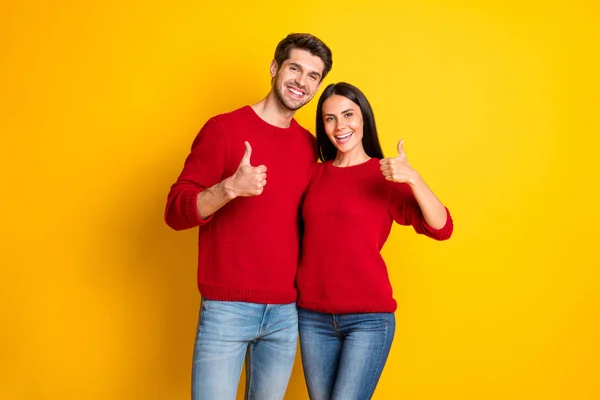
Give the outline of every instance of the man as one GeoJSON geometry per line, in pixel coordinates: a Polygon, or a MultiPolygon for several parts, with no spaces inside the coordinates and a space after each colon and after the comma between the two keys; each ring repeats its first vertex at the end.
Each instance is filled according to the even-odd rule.
{"type": "Polygon", "coordinates": [[[171,188],[166,205],[165,220],[175,231],[199,226],[198,286],[202,299],[194,352],[192,379],[192,399],[213,400],[235,399],[243,363],[246,359],[247,376],[246,395],[249,399],[283,399],[295,358],[297,338],[297,318],[295,281],[300,239],[298,222],[301,197],[308,182],[308,166],[316,160],[316,146],[312,135],[292,118],[296,111],[311,100],[332,66],[332,52],[320,39],[308,34],[290,34],[279,43],[270,67],[271,89],[265,98],[257,103],[209,119],[196,137],[179,178],[171,188]]]}

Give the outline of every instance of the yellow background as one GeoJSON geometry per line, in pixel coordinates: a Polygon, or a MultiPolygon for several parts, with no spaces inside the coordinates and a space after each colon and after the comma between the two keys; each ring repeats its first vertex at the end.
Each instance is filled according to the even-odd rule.
{"type": "MultiPolygon", "coordinates": [[[[191,359],[199,296],[196,290],[196,231],[172,232],[162,221],[168,187],[177,177],[194,135],[210,116],[258,101],[269,91],[269,66],[276,43],[288,33],[308,31],[322,38],[334,51],[334,67],[324,84],[344,80],[361,87],[373,104],[386,155],[394,155],[396,142],[404,136],[407,157],[451,210],[457,226],[452,240],[439,244],[396,226],[384,250],[399,305],[395,341],[375,399],[600,399],[600,299],[598,243],[599,59],[600,49],[599,8],[594,1],[433,1],[367,2],[333,0],[325,2],[130,1],[8,0],[0,4],[1,258],[0,399],[188,399],[191,359]]],[[[285,399],[307,399],[299,356],[285,399]]],[[[297,120],[313,129],[316,100],[298,112],[297,120]]]]}

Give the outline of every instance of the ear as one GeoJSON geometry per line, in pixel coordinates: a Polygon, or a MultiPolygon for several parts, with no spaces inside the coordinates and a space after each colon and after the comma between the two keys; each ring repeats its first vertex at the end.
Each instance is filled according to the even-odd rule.
{"type": "Polygon", "coordinates": [[[274,60],[272,60],[270,67],[270,74],[272,78],[276,75],[278,68],[277,62],[274,60]]]}

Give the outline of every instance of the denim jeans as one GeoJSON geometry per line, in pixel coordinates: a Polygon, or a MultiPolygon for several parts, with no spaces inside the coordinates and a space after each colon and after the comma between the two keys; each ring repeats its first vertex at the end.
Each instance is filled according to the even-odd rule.
{"type": "Polygon", "coordinates": [[[194,350],[192,377],[192,399],[197,400],[235,400],[244,360],[246,360],[246,399],[259,400],[279,400],[283,399],[291,373],[295,357],[298,334],[298,318],[296,304],[261,304],[241,302],[202,300],[194,350]]]}
{"type": "Polygon", "coordinates": [[[371,399],[388,357],[395,331],[395,317],[393,313],[328,314],[299,308],[299,326],[301,355],[310,400],[364,400],[371,399]]]}

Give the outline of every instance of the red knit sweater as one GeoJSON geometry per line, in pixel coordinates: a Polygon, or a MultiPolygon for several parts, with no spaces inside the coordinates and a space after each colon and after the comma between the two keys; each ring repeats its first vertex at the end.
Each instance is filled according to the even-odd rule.
{"type": "Polygon", "coordinates": [[[215,300],[242,301],[261,303],[288,303],[296,301],[295,279],[299,254],[300,237],[298,224],[302,194],[308,183],[308,168],[316,159],[316,149],[313,136],[293,119],[289,128],[280,128],[269,124],[260,118],[250,106],[211,118],[197,135],[180,175],[168,194],[165,216],[166,223],[176,231],[199,226],[198,255],[198,289],[204,297],[215,300]],[[256,166],[263,164],[267,167],[267,184],[260,196],[235,198],[206,220],[201,220],[197,211],[196,198],[201,191],[214,185],[235,172],[245,151],[244,140],[252,145],[251,165],[256,166]]]}
{"type": "Polygon", "coordinates": [[[438,240],[449,239],[453,230],[453,222],[447,209],[447,224],[438,230],[428,226],[408,184],[385,181],[380,170],[379,159],[372,159],[360,165],[343,168],[333,166],[331,161],[311,166],[311,178],[302,210],[305,227],[301,260],[298,273],[299,307],[326,313],[394,312],[397,306],[393,297],[385,263],[380,252],[389,235],[393,221],[403,225],[412,225],[416,232],[438,240]]]}

